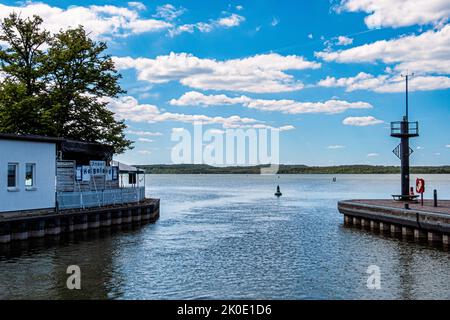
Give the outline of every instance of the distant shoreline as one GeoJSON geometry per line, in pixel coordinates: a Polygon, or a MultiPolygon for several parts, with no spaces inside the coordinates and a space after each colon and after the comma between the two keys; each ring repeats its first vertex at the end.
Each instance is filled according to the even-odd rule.
{"type": "MultiPolygon", "coordinates": [[[[381,166],[359,165],[326,166],[324,167],[316,166],[294,165],[280,165],[278,174],[400,174],[400,167],[396,166],[381,166]]],[[[182,165],[136,165],[136,167],[144,170],[148,174],[260,174],[261,169],[268,166],[227,167],[215,167],[207,165],[184,164],[182,165]]],[[[411,167],[411,174],[450,174],[450,165],[448,166],[419,166],[411,167]]]]}

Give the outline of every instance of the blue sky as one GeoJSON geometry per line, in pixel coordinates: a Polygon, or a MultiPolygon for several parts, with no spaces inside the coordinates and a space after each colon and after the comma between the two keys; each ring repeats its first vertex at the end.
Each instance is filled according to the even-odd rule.
{"type": "Polygon", "coordinates": [[[205,127],[214,129],[264,127],[280,128],[280,162],[290,164],[324,165],[339,164],[400,164],[392,152],[399,141],[389,136],[389,122],[400,120],[404,111],[404,84],[399,75],[407,70],[416,73],[411,82],[410,119],[420,121],[421,136],[412,141],[414,165],[438,165],[450,163],[450,77],[450,5],[448,1],[434,0],[432,6],[425,0],[411,0],[277,1],[216,1],[147,1],[141,2],[113,1],[54,1],[30,2],[0,1],[0,17],[14,10],[26,15],[37,13],[44,17],[48,28],[53,31],[83,23],[95,39],[107,41],[109,50],[123,76],[121,83],[128,93],[119,99],[110,102],[110,108],[129,124],[128,137],[136,141],[135,149],[119,156],[119,160],[133,164],[154,163],[170,163],[170,149],[175,144],[170,138],[173,127],[191,130],[193,121],[204,119],[205,127]]]}

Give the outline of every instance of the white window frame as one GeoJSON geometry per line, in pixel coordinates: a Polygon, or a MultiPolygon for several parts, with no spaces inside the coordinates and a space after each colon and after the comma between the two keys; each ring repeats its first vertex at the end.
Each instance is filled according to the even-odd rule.
{"type": "Polygon", "coordinates": [[[19,176],[19,163],[13,162],[8,162],[7,167],[7,190],[11,192],[16,192],[20,190],[18,186],[19,176]],[[15,185],[13,186],[9,186],[9,168],[11,165],[15,166],[15,185]]]}
{"type": "Polygon", "coordinates": [[[36,189],[36,163],[26,163],[25,166],[25,185],[26,191],[35,191],[36,189]],[[30,166],[32,167],[32,180],[31,178],[32,184],[28,186],[26,182],[27,174],[27,167],[30,166]]]}

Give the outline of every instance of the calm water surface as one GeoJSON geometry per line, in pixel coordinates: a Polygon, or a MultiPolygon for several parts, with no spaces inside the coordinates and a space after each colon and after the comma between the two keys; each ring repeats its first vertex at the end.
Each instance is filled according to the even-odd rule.
{"type": "MultiPolygon", "coordinates": [[[[447,250],[397,239],[343,226],[343,219],[336,209],[337,200],[356,198],[382,198],[398,192],[399,178],[393,175],[353,175],[337,176],[337,183],[331,183],[332,176],[322,175],[259,176],[233,175],[156,175],[147,177],[147,196],[161,197],[161,219],[155,224],[82,233],[57,239],[48,239],[0,246],[0,299],[35,298],[186,299],[405,299],[450,299],[450,254],[447,250]],[[66,289],[66,268],[70,265],[80,265],[82,274],[82,290],[74,292],[66,289]],[[381,290],[372,291],[366,288],[367,267],[375,264],[381,268],[381,290]],[[281,186],[284,196],[279,200],[273,196],[277,183],[281,186]]],[[[450,175],[427,176],[429,192],[436,187],[442,197],[450,198],[450,175]]]]}

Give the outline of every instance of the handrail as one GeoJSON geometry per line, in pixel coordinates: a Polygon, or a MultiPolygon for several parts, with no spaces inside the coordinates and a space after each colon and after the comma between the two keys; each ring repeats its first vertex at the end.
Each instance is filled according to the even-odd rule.
{"type": "Polygon", "coordinates": [[[406,133],[406,134],[411,135],[418,135],[419,133],[419,127],[418,122],[407,122],[407,128],[406,132],[404,132],[403,127],[403,123],[405,122],[399,121],[395,122],[391,122],[391,135],[400,135],[406,133]]]}
{"type": "Polygon", "coordinates": [[[64,192],[57,192],[57,199],[58,205],[61,210],[66,209],[72,209],[92,207],[131,203],[137,203],[145,200],[145,187],[138,187],[134,188],[128,188],[110,189],[99,191],[64,192]]]}

